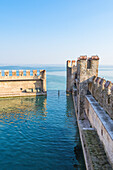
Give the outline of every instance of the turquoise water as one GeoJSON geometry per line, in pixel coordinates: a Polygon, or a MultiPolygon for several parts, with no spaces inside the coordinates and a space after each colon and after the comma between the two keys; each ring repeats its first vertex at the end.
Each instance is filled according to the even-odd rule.
{"type": "MultiPolygon", "coordinates": [[[[47,97],[42,96],[36,97],[24,97],[8,98],[0,99],[0,162],[0,169],[45,169],[49,169],[53,170],[62,169],[76,169],[85,170],[85,168],[82,150],[80,143],[79,135],[71,96],[66,96],[65,89],[65,67],[50,67],[46,66],[47,74],[47,84],[48,92],[47,97]],[[60,96],[58,96],[58,89],[60,89],[60,96]],[[75,148],[77,148],[75,152],[75,148]]],[[[0,68],[2,70],[10,69],[8,70],[17,69],[15,70],[23,69],[28,69],[32,70],[38,67],[11,67],[6,66],[0,68]]],[[[38,70],[42,68],[39,66],[38,70]]]]}
{"type": "Polygon", "coordinates": [[[7,98],[0,99],[0,137],[1,135],[0,142],[0,169],[75,169],[85,169],[84,164],[82,152],[79,151],[77,155],[73,152],[75,147],[80,144],[78,131],[74,111],[73,104],[71,96],[66,96],[65,91],[60,91],[60,95],[58,98],[58,93],[54,90],[55,91],[50,90],[48,93],[47,98],[43,96],[26,98],[28,97],[7,98]]]}

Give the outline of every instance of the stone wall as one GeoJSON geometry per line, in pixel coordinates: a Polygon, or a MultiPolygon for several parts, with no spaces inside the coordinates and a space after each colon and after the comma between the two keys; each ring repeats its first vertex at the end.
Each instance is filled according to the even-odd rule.
{"type": "Polygon", "coordinates": [[[113,121],[110,117],[105,111],[93,97],[92,95],[86,95],[85,98],[85,111],[88,118],[93,128],[95,128],[99,136],[99,137],[103,144],[107,155],[113,167],[113,121]]]}
{"type": "Polygon", "coordinates": [[[76,76],[77,68],[75,60],[72,60],[72,63],[69,59],[67,62],[67,84],[66,91],[68,92],[72,92],[72,89],[74,82],[76,76]]]}
{"type": "Polygon", "coordinates": [[[93,83],[89,83],[89,90],[92,95],[104,109],[110,116],[113,120],[113,83],[109,81],[106,81],[106,80],[99,77],[95,77],[92,82],[93,83]]]}
{"type": "Polygon", "coordinates": [[[73,59],[72,64],[70,60],[67,61],[67,92],[71,92],[73,88],[73,86],[76,86],[77,103],[77,107],[78,113],[82,119],[84,116],[84,100],[86,93],[87,95],[88,87],[88,83],[93,81],[94,76],[98,76],[98,71],[99,57],[97,56],[93,56],[89,58],[86,57],[88,56],[80,56],[77,61],[77,66],[75,66],[75,62],[73,59]]]}
{"type": "Polygon", "coordinates": [[[31,95],[46,94],[46,71],[44,70],[40,70],[40,74],[38,77],[37,72],[37,70],[33,70],[33,74],[31,77],[30,72],[30,70],[26,70],[26,75],[23,74],[23,70],[19,70],[19,72],[18,77],[16,70],[12,70],[12,74],[13,75],[9,76],[9,70],[5,70],[4,72],[4,76],[2,76],[2,72],[0,70],[0,97],[17,96],[24,96],[31,95]]]}
{"type": "Polygon", "coordinates": [[[75,88],[76,86],[75,96],[76,94],[77,102],[77,109],[79,116],[80,114],[81,119],[84,118],[84,113],[85,105],[84,100],[85,102],[85,95],[90,92],[99,103],[110,116],[113,120],[113,83],[109,81],[107,81],[99,77],[98,78],[98,73],[99,57],[97,56],[92,56],[91,58],[87,58],[87,56],[80,56],[77,61],[77,66],[75,66],[75,61],[72,61],[72,64],[68,59],[67,64],[67,92],[72,91],[74,85],[75,88]],[[74,65],[74,70],[73,68],[74,65]]]}
{"type": "Polygon", "coordinates": [[[87,56],[81,56],[78,58],[77,65],[77,77],[76,81],[77,91],[77,103],[78,109],[77,107],[78,113],[81,119],[84,118],[84,114],[85,102],[84,104],[85,98],[86,93],[87,95],[88,89],[88,84],[92,81],[95,76],[98,76],[98,71],[99,57],[97,56],[92,56],[91,58],[87,58],[87,56]]]}
{"type": "Polygon", "coordinates": [[[113,167],[113,115],[113,83],[109,81],[107,81],[99,77],[98,76],[98,71],[99,57],[97,56],[92,56],[91,58],[87,58],[87,56],[80,56],[77,61],[77,64],[76,69],[73,75],[73,77],[71,71],[72,67],[70,61],[67,61],[67,91],[70,90],[74,96],[74,100],[75,100],[77,120],[79,121],[83,121],[87,120],[87,116],[90,122],[92,127],[97,131],[99,137],[103,144],[108,157],[113,167]]]}

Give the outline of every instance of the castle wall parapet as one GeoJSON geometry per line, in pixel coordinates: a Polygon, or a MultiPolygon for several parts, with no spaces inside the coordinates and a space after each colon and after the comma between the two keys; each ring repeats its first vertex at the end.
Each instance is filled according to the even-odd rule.
{"type": "Polygon", "coordinates": [[[47,77],[44,76],[46,75],[46,71],[44,70],[40,70],[39,73],[41,74],[37,75],[37,70],[32,70],[34,71],[28,70],[24,70],[26,71],[20,70],[13,70],[9,72],[9,70],[7,70],[1,71],[0,69],[0,80],[5,79],[9,80],[14,79],[25,79],[30,78],[28,79],[32,78],[30,79],[36,78],[40,79],[41,77],[42,79],[47,77]],[[25,75],[24,73],[25,71],[25,75]]]}
{"type": "Polygon", "coordinates": [[[29,71],[31,70],[22,71],[24,70],[18,70],[20,71],[13,70],[9,72],[9,70],[5,70],[4,72],[0,71],[0,97],[16,96],[34,95],[38,95],[39,93],[39,92],[43,94],[45,93],[46,95],[46,71],[44,70],[40,70],[40,74],[38,76],[37,74],[37,70],[29,71]]]}
{"type": "Polygon", "coordinates": [[[84,113],[84,106],[85,108],[84,98],[88,91],[92,94],[99,103],[111,117],[113,120],[113,83],[102,78],[98,77],[98,73],[99,57],[97,56],[93,56],[89,58],[86,57],[88,56],[80,56],[77,61],[78,62],[68,60],[67,63],[67,91],[70,91],[70,93],[75,85],[78,91],[77,98],[78,113],[79,113],[81,117],[84,113]],[[74,64],[77,63],[77,65],[74,64]],[[73,69],[74,68],[76,69],[73,69]],[[72,71],[73,70],[75,71],[72,71]]]}
{"type": "Polygon", "coordinates": [[[113,83],[109,81],[107,81],[104,79],[99,77],[95,77],[92,83],[92,84],[89,85],[89,90],[94,97],[98,102],[110,116],[113,120],[113,100],[112,95],[113,97],[113,92],[112,87],[113,89],[113,83]]]}

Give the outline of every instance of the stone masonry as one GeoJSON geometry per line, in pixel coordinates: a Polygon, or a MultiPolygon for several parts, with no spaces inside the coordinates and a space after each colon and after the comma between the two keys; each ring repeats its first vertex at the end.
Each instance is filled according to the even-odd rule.
{"type": "MultiPolygon", "coordinates": [[[[75,67],[75,64],[71,66],[71,61],[67,61],[67,92],[72,92],[73,88],[73,85],[75,85],[77,89],[77,106],[78,114],[79,114],[81,118],[83,118],[84,110],[84,100],[85,96],[88,92],[88,87],[89,83],[93,80],[95,76],[98,76],[98,69],[99,57],[97,56],[92,56],[92,57],[87,59],[87,56],[80,56],[77,61],[77,65],[75,67]],[[73,73],[72,71],[73,69],[73,73]]],[[[73,61],[72,62],[73,64],[73,61]]]]}
{"type": "Polygon", "coordinates": [[[33,70],[32,74],[34,74],[31,77],[30,70],[26,70],[26,74],[25,76],[23,70],[19,70],[19,72],[18,77],[16,70],[12,70],[12,74],[13,75],[9,76],[9,70],[5,70],[4,72],[4,76],[2,76],[2,72],[0,70],[0,97],[4,97],[19,96],[23,96],[40,95],[46,95],[46,71],[44,70],[40,70],[40,75],[37,75],[37,70],[33,70]]]}
{"type": "MultiPolygon", "coordinates": [[[[84,122],[86,127],[90,130],[90,129],[85,122],[89,121],[90,122],[90,126],[96,130],[99,137],[99,138],[103,144],[106,154],[108,157],[109,161],[113,168],[113,83],[102,78],[98,77],[98,73],[99,57],[97,56],[93,56],[89,58],[86,57],[88,56],[80,56],[77,61],[76,65],[75,66],[75,61],[67,61],[67,92],[73,94],[73,98],[75,105],[75,109],[79,127],[80,122],[84,122]]],[[[81,135],[84,128],[83,128],[80,133],[81,135]]]]}

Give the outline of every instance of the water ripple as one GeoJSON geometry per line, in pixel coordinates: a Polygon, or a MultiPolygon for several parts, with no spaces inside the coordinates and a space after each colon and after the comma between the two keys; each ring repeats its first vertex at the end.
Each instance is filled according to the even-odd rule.
{"type": "Polygon", "coordinates": [[[47,98],[43,96],[38,97],[22,98],[20,97],[16,98],[6,99],[0,100],[0,137],[1,135],[0,142],[0,169],[15,169],[14,167],[18,167],[16,169],[73,169],[75,164],[77,165],[78,169],[85,169],[84,165],[83,154],[79,154],[79,161],[74,153],[74,147],[80,143],[79,137],[73,105],[71,97],[66,95],[64,91],[60,91],[60,97],[58,98],[57,91],[49,91],[47,98]]]}

